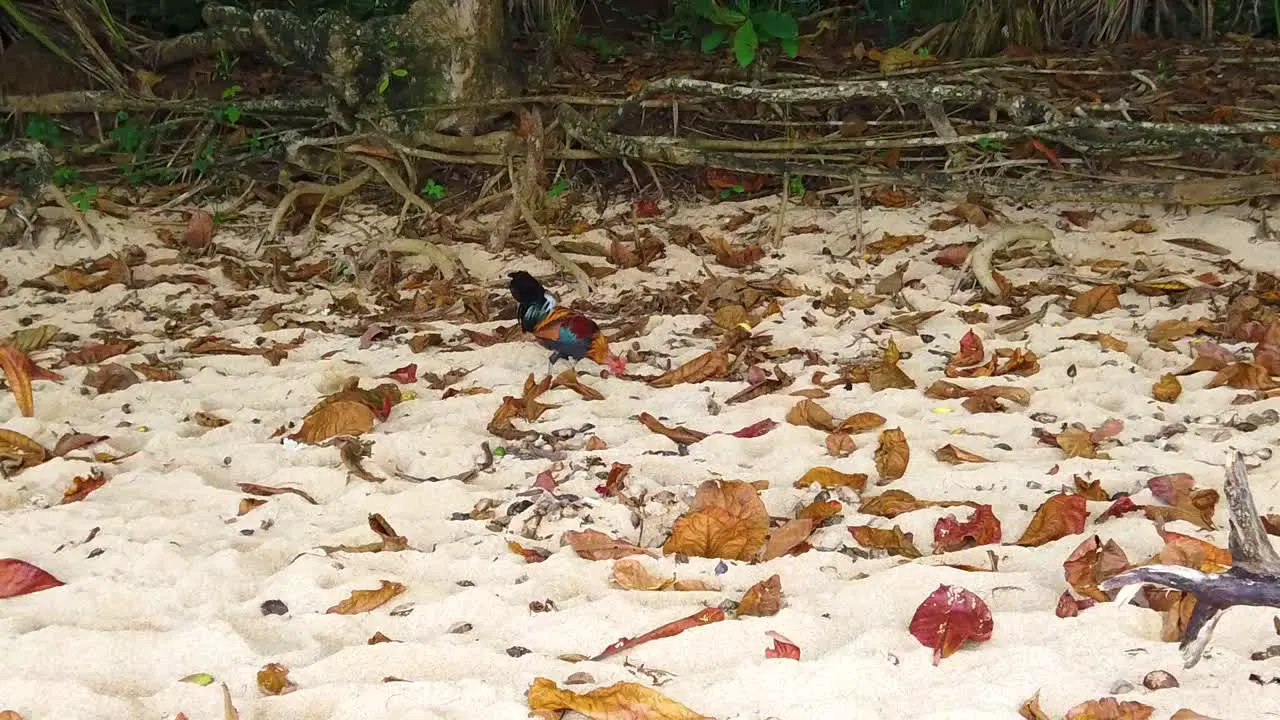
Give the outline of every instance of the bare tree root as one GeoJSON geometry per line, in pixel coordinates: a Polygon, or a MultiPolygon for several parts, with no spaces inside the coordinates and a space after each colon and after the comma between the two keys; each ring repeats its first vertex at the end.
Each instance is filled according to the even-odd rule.
{"type": "Polygon", "coordinates": [[[579,286],[580,294],[584,297],[590,296],[594,288],[592,281],[583,269],[554,246],[547,231],[536,218],[529,201],[517,190],[513,193],[519,206],[520,212],[523,219],[537,239],[541,248],[552,261],[575,278],[579,286]]]}
{"type": "MultiPolygon", "coordinates": [[[[509,178],[511,201],[503,212],[489,240],[488,249],[491,253],[498,253],[502,251],[520,216],[520,207],[519,196],[522,184],[518,180],[514,165],[514,161],[508,158],[507,174],[509,178]]],[[[527,164],[521,167],[522,171],[526,168],[527,164]]]]}
{"type": "MultiPolygon", "coordinates": [[[[980,287],[993,297],[999,297],[1004,293],[995,279],[992,264],[995,253],[1020,240],[1028,240],[1048,244],[1052,249],[1053,233],[1047,229],[1036,225],[1025,224],[1003,226],[993,235],[979,242],[971,251],[966,261],[967,269],[971,270],[980,287]]],[[[966,276],[962,271],[960,278],[966,276]]]]}
{"type": "Polygon", "coordinates": [[[341,198],[350,194],[368,182],[372,177],[372,170],[368,169],[337,185],[331,186],[320,183],[305,182],[296,184],[281,200],[274,211],[265,236],[268,240],[278,238],[285,217],[296,201],[301,195],[316,194],[322,195],[321,200],[312,217],[312,224],[326,202],[332,198],[341,198]]]}
{"type": "Polygon", "coordinates": [[[88,224],[83,215],[67,198],[55,184],[47,184],[44,189],[51,195],[58,206],[70,216],[84,236],[89,240],[93,247],[97,248],[100,244],[100,239],[94,229],[88,224]]]}
{"type": "MultiPolygon", "coordinates": [[[[378,173],[387,184],[409,204],[419,208],[430,218],[435,219],[439,214],[421,197],[415,193],[405,184],[404,180],[381,159],[359,154],[351,154],[350,156],[378,173]]],[[[441,273],[445,280],[452,280],[457,274],[457,265],[440,247],[430,240],[420,238],[413,241],[420,244],[422,253],[441,273]]]]}

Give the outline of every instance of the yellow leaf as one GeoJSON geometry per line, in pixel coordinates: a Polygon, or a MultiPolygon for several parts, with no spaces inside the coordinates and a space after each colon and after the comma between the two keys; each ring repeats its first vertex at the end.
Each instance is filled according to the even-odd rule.
{"type": "Polygon", "coordinates": [[[852,526],[848,528],[853,537],[861,546],[874,549],[884,549],[893,554],[912,559],[923,557],[922,553],[914,544],[912,534],[903,532],[896,524],[892,529],[884,529],[867,526],[852,526]]]}
{"type": "Polygon", "coordinates": [[[820,405],[814,401],[806,398],[801,400],[789,410],[786,416],[786,421],[791,424],[810,427],[828,432],[834,431],[837,427],[834,417],[820,405]]]}
{"type": "Polygon", "coordinates": [[[0,464],[8,467],[10,472],[40,464],[48,458],[48,452],[44,447],[24,434],[12,430],[0,429],[0,464]]]}
{"type": "Polygon", "coordinates": [[[1169,373],[1165,373],[1153,387],[1153,397],[1157,400],[1161,402],[1171,403],[1176,402],[1182,391],[1182,387],[1177,377],[1169,373]]]}
{"type": "Polygon", "coordinates": [[[818,466],[810,469],[793,485],[798,488],[806,488],[815,483],[824,488],[847,486],[860,490],[864,488],[868,477],[865,473],[844,473],[827,466],[818,466]]]}
{"type": "Polygon", "coordinates": [[[553,681],[539,676],[533,682],[527,694],[530,709],[542,717],[558,717],[558,713],[569,710],[579,713],[593,720],[715,720],[711,717],[702,715],[648,687],[635,683],[621,682],[582,694],[559,688],[553,681]]]}
{"type": "Polygon", "coordinates": [[[277,663],[269,663],[257,672],[257,682],[260,689],[265,695],[274,696],[288,694],[298,688],[288,677],[289,671],[287,667],[277,663]]]}
{"type": "Polygon", "coordinates": [[[349,597],[338,604],[328,609],[325,613],[332,614],[352,615],[371,611],[381,606],[406,590],[405,586],[399,583],[383,580],[379,588],[372,590],[357,590],[352,592],[349,597]]]}

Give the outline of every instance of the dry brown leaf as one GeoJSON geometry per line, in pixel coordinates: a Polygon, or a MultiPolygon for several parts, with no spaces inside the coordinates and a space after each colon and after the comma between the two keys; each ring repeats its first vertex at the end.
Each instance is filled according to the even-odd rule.
{"type": "Polygon", "coordinates": [[[815,483],[824,488],[846,486],[860,491],[864,488],[868,479],[867,475],[863,473],[844,473],[827,466],[819,466],[810,469],[799,479],[794,483],[794,487],[801,488],[806,488],[815,483]]]}
{"type": "Polygon", "coordinates": [[[1154,711],[1153,707],[1134,701],[1120,701],[1113,697],[1106,697],[1101,699],[1086,701],[1071,708],[1066,712],[1065,720],[1148,720],[1154,711]]]}
{"type": "Polygon", "coordinates": [[[1045,714],[1040,705],[1039,700],[1039,693],[1038,693],[1023,703],[1019,710],[1019,716],[1025,720],[1050,720],[1049,716],[1045,714]]]}
{"type": "Polygon", "coordinates": [[[833,500],[826,500],[824,501],[814,501],[797,512],[796,519],[809,519],[813,521],[815,527],[821,526],[826,520],[837,515],[842,509],[841,502],[833,500]]]}
{"type": "Polygon", "coordinates": [[[0,720],[24,720],[22,716],[15,711],[9,710],[0,711],[0,720]]]}
{"type": "Polygon", "coordinates": [[[1198,333],[1204,333],[1212,335],[1218,335],[1216,324],[1210,319],[1188,320],[1175,320],[1160,321],[1147,332],[1147,339],[1154,344],[1161,345],[1198,333]]]}
{"type": "Polygon", "coordinates": [[[908,467],[910,456],[910,450],[905,435],[900,428],[884,430],[880,434],[879,443],[874,454],[875,465],[880,477],[877,481],[877,485],[883,485],[902,477],[908,467]]]}
{"type": "Polygon", "coordinates": [[[1088,317],[1120,307],[1119,296],[1120,286],[1112,284],[1095,287],[1075,298],[1070,306],[1071,311],[1077,315],[1084,317],[1088,317]]]}
{"type": "Polygon", "coordinates": [[[727,374],[729,369],[729,358],[728,351],[723,348],[718,348],[697,357],[684,364],[648,381],[650,387],[665,388],[684,383],[697,384],[708,380],[724,378],[727,374]]]}
{"type": "Polygon", "coordinates": [[[287,694],[296,690],[297,686],[288,677],[289,671],[287,667],[277,663],[271,663],[266,665],[258,671],[257,676],[258,687],[264,695],[275,696],[287,694]]]}
{"type": "Polygon", "coordinates": [[[688,445],[701,441],[709,435],[703,432],[690,429],[683,426],[671,427],[664,424],[646,411],[640,415],[638,419],[645,427],[656,433],[664,436],[681,445],[688,445]]]}
{"type": "Polygon", "coordinates": [[[1029,525],[1015,545],[1034,547],[1074,534],[1082,533],[1087,514],[1085,498],[1079,495],[1059,494],[1051,497],[1038,508],[1029,525]]]}
{"type": "Polygon", "coordinates": [[[1104,545],[1098,536],[1094,535],[1083,542],[1072,552],[1064,563],[1064,574],[1069,585],[1079,594],[1100,602],[1108,602],[1111,598],[1098,587],[1101,582],[1122,572],[1130,567],[1128,557],[1114,540],[1108,540],[1104,545]]]}
{"type": "Polygon", "coordinates": [[[38,465],[46,460],[49,456],[48,451],[40,444],[24,434],[12,430],[0,429],[0,466],[8,473],[16,472],[17,470],[38,465]]]}
{"type": "Polygon", "coordinates": [[[886,550],[892,554],[911,559],[919,558],[923,555],[914,544],[912,534],[903,532],[899,526],[895,525],[892,529],[875,528],[870,526],[849,526],[848,529],[857,543],[865,548],[886,550]]]}
{"type": "Polygon", "coordinates": [[[207,249],[212,240],[214,229],[214,218],[209,212],[198,209],[193,211],[184,230],[181,241],[183,246],[189,250],[200,252],[207,249]]]}
{"type": "Polygon", "coordinates": [[[857,512],[888,518],[893,518],[904,513],[931,507],[945,507],[967,506],[976,507],[975,503],[963,501],[939,501],[919,500],[906,491],[891,489],[875,496],[863,498],[857,512]]]}
{"type": "Polygon", "coordinates": [[[275,487],[252,483],[245,483],[237,483],[237,487],[248,494],[260,496],[273,496],[287,494],[294,494],[310,504],[315,505],[320,504],[311,495],[300,489],[288,487],[275,487]]]}
{"type": "Polygon", "coordinates": [[[715,255],[717,262],[728,267],[739,269],[751,266],[764,257],[764,252],[759,244],[754,243],[741,247],[734,246],[725,238],[717,234],[707,238],[707,242],[715,255]]]}
{"type": "Polygon", "coordinates": [[[847,418],[839,424],[836,431],[854,434],[865,432],[885,424],[886,420],[883,416],[873,412],[859,412],[847,418]]]}
{"type": "Polygon", "coordinates": [[[851,435],[847,432],[838,431],[829,434],[826,439],[825,443],[828,454],[834,457],[845,457],[856,451],[857,446],[851,435]]]}
{"type": "Polygon", "coordinates": [[[572,710],[592,720],[715,720],[711,717],[702,715],[648,687],[636,683],[620,682],[582,694],[560,688],[551,680],[539,676],[534,680],[526,696],[532,713],[543,720],[558,720],[564,711],[572,710]]]}
{"type": "Polygon", "coordinates": [[[57,380],[62,379],[59,374],[40,368],[34,364],[26,353],[12,346],[0,344],[0,366],[10,390],[14,397],[19,410],[24,417],[32,417],[34,409],[32,383],[33,379],[48,379],[57,380]]]}
{"type": "Polygon", "coordinates": [[[991,462],[988,459],[958,447],[952,444],[948,444],[935,451],[935,457],[940,461],[949,464],[955,465],[967,463],[982,463],[991,462]]]}
{"type": "Polygon", "coordinates": [[[622,559],[615,562],[612,569],[611,581],[621,589],[653,591],[666,589],[673,584],[675,578],[659,577],[652,574],[643,563],[633,559],[622,559]]]}
{"type": "Polygon", "coordinates": [[[735,560],[751,560],[764,544],[768,530],[768,513],[755,488],[750,484],[738,481],[722,481],[710,480],[701,484],[688,512],[676,520],[670,537],[662,548],[665,554],[678,553],[694,556],[735,560]]]}
{"type": "Polygon", "coordinates": [[[1272,379],[1267,369],[1260,365],[1250,362],[1237,362],[1228,365],[1220,370],[1205,386],[1208,389],[1224,386],[1246,390],[1272,390],[1280,388],[1280,381],[1272,379]]]}
{"type": "Polygon", "coordinates": [[[737,606],[736,611],[737,616],[746,616],[765,617],[775,615],[781,609],[782,589],[779,575],[775,574],[770,577],[755,584],[746,591],[737,606]]]}
{"type": "Polygon", "coordinates": [[[788,521],[781,526],[770,531],[764,546],[761,550],[759,556],[760,561],[769,561],[788,553],[806,541],[818,523],[804,517],[788,521]]]}
{"type": "Polygon", "coordinates": [[[344,400],[325,404],[308,414],[304,419],[300,429],[287,437],[296,442],[317,445],[335,437],[356,437],[372,430],[377,417],[375,411],[365,403],[354,400],[344,400]]]}
{"type": "Polygon", "coordinates": [[[801,400],[788,411],[785,419],[790,424],[809,427],[827,432],[833,432],[838,426],[833,416],[820,405],[814,401],[806,398],[801,400]]]}
{"type": "Polygon", "coordinates": [[[1157,401],[1169,403],[1176,402],[1182,391],[1182,387],[1176,376],[1166,372],[1153,387],[1153,396],[1157,401]]]}
{"type": "Polygon", "coordinates": [[[1186,708],[1183,708],[1176,711],[1168,720],[1219,720],[1219,718],[1211,717],[1186,708]]]}
{"type": "Polygon", "coordinates": [[[386,580],[382,580],[379,588],[372,590],[360,590],[352,591],[349,597],[338,604],[328,609],[325,613],[332,614],[354,615],[371,611],[383,605],[406,590],[403,584],[386,580]]]}
{"type": "Polygon", "coordinates": [[[643,548],[622,540],[615,539],[602,532],[588,529],[583,531],[567,531],[563,534],[563,538],[581,558],[592,560],[617,559],[629,556],[642,554],[655,556],[659,554],[654,550],[643,548]]]}
{"type": "Polygon", "coordinates": [[[71,484],[65,489],[63,497],[59,504],[63,505],[84,500],[89,494],[105,485],[107,479],[101,471],[95,468],[87,475],[74,477],[71,484]]]}
{"type": "Polygon", "coordinates": [[[604,396],[597,390],[582,383],[575,370],[571,368],[562,372],[556,376],[551,386],[552,388],[561,387],[565,387],[570,389],[577,393],[586,400],[603,400],[604,396]]]}

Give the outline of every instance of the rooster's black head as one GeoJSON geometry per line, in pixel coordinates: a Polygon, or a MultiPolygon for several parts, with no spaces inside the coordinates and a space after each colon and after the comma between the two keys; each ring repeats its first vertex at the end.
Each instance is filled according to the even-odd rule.
{"type": "Polygon", "coordinates": [[[516,271],[509,274],[510,280],[509,288],[513,297],[518,303],[526,305],[542,303],[547,295],[545,289],[537,279],[525,271],[516,271]]]}

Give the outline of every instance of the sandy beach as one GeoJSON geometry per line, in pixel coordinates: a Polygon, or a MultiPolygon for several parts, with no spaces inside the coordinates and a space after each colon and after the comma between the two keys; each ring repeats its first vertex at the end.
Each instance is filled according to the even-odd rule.
{"type": "MultiPolygon", "coordinates": [[[[1215,370],[1180,375],[1176,401],[1156,400],[1153,385],[1189,367],[1206,341],[1246,361],[1258,343],[1201,331],[1152,340],[1159,322],[1206,319],[1221,329],[1231,297],[1252,293],[1259,273],[1280,270],[1280,242],[1258,238],[1246,208],[1186,210],[996,206],[1006,223],[1040,223],[1055,240],[998,257],[996,268],[1040,319],[1001,335],[1010,307],[973,301],[975,290],[954,288],[962,270],[935,262],[945,247],[989,237],[1000,223],[943,225],[955,203],[921,203],[910,208],[790,207],[780,248],[771,247],[778,198],[679,207],[640,220],[618,207],[569,240],[601,246],[644,229],[665,246],[649,263],[601,276],[579,307],[613,335],[648,314],[645,326],[613,347],[630,358],[623,378],[583,360],[577,375],[604,399],[553,386],[537,400],[553,406],[515,429],[552,434],[555,443],[500,438],[489,425],[504,399],[546,375],[548,351],[513,333],[507,272],[529,270],[566,304],[579,298],[576,285],[547,260],[464,242],[445,246],[459,266],[454,298],[432,303],[437,285],[390,284],[367,272],[236,282],[235,267],[271,268],[254,251],[268,210],[213,233],[214,250],[193,259],[156,236],[159,228],[181,235],[185,217],[119,220],[94,215],[102,247],[71,240],[3,250],[0,339],[47,324],[57,329],[29,357],[64,379],[33,381],[34,415],[24,418],[12,393],[0,395],[0,425],[51,450],[68,432],[106,437],[0,478],[0,555],[43,568],[63,585],[0,600],[0,707],[28,720],[213,720],[225,717],[223,683],[243,720],[523,720],[536,677],[580,693],[624,681],[648,686],[702,716],[726,720],[1014,719],[1036,693],[1047,718],[1105,696],[1149,705],[1159,720],[1186,708],[1218,720],[1278,717],[1277,661],[1249,658],[1279,641],[1269,608],[1231,608],[1201,662],[1185,670],[1176,642],[1162,641],[1166,612],[1104,601],[1059,618],[1068,557],[1091,536],[1116,543],[1134,565],[1159,555],[1169,539],[1143,510],[1098,520],[1122,493],[1142,508],[1170,504],[1152,493],[1150,478],[1186,472],[1197,490],[1221,490],[1229,449],[1245,452],[1260,513],[1280,513],[1278,397],[1231,385],[1210,387],[1215,370]],[[840,503],[798,547],[761,562],[661,552],[675,524],[706,480],[754,482],[774,531],[817,499],[840,503]],[[311,409],[354,376],[363,390],[391,382],[403,396],[359,438],[370,445],[359,476],[338,446],[289,441],[311,409]],[[966,588],[990,609],[993,631],[940,660],[909,631],[914,612],[940,584],[966,588]],[[628,557],[659,577],[702,581],[704,589],[623,589],[614,577],[617,560],[581,558],[563,534],[590,529],[652,551],[628,557]],[[1045,501],[1076,489],[1093,481],[1082,532],[1017,546],[1045,501]],[[1034,352],[1038,371],[973,377],[946,373],[968,332],[983,343],[980,365],[1004,349],[1034,352]],[[1000,542],[938,553],[933,540],[940,518],[965,520],[984,504],[1001,524],[1000,542]],[[58,268],[127,252],[142,253],[127,281],[74,291],[58,268]],[[1029,397],[982,413],[924,391],[941,379],[966,388],[1021,387],[1029,397]],[[646,382],[723,345],[737,331],[726,377],[659,387],[646,382]],[[806,398],[840,419],[875,412],[884,424],[842,437],[793,419],[806,398]],[[593,661],[610,644],[717,606],[727,617],[593,661]],[[881,361],[891,339],[911,387],[874,388],[840,368],[881,361]],[[770,616],[738,616],[730,601],[777,574],[782,608],[770,616]],[[738,247],[764,245],[760,260],[737,269],[673,229],[683,226],[738,247]],[[961,505],[921,507],[890,517],[859,511],[867,500],[889,490],[961,505]],[[863,546],[849,529],[860,526],[911,533],[918,559],[863,546]],[[876,451],[892,428],[904,434],[911,456],[900,478],[886,478],[876,451]],[[404,590],[364,613],[326,612],[385,580],[404,590]],[[817,466],[868,478],[827,489],[795,482],[817,466]],[[1118,284],[1118,306],[1081,315],[1076,295],[1118,284]],[[368,519],[376,513],[408,543],[370,553],[349,549],[379,541],[368,519]],[[297,688],[275,696],[260,688],[259,670],[276,662],[297,688]],[[637,420],[643,414],[708,436],[680,444],[637,420]],[[1052,441],[1071,422],[1087,430],[1089,458],[1052,441]],[[742,403],[729,400],[777,369],[791,381],[742,403]],[[766,657],[773,631],[800,648],[800,660],[766,657]],[[99,471],[106,482],[74,502],[63,502],[74,482],[99,471]],[[106,359],[68,355],[125,338],[129,347],[106,359]],[[1179,686],[1149,690],[1142,680],[1157,669],[1173,674],[1179,686]],[[412,305],[415,292],[427,294],[417,315],[389,311],[388,296],[412,305]],[[616,463],[629,465],[621,494],[603,488],[616,463]],[[128,369],[135,381],[86,377],[112,364],[128,369]],[[949,444],[978,458],[956,464],[935,453],[949,444]],[[210,335],[246,354],[207,351],[210,335]],[[914,327],[885,321],[937,310],[914,327]],[[713,278],[721,295],[690,297],[713,278]],[[1154,286],[1186,282],[1175,295],[1154,286]]],[[[336,219],[308,261],[354,262],[368,230],[395,222],[359,207],[336,219]]],[[[1226,505],[1219,500],[1202,523],[1168,516],[1162,530],[1227,547],[1226,505]]],[[[608,257],[571,255],[611,269],[608,257]]]]}

